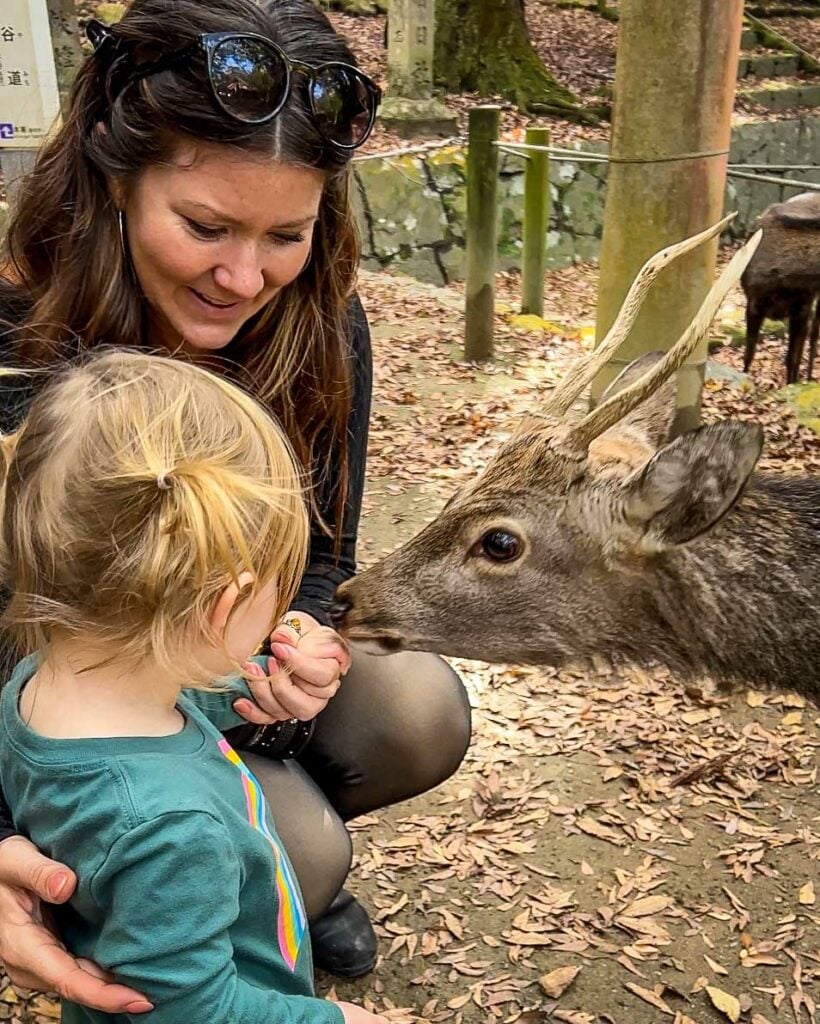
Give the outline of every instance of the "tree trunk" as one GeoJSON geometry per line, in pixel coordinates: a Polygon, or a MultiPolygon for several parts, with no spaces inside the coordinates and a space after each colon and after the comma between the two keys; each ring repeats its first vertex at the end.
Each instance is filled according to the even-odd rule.
{"type": "Polygon", "coordinates": [[[484,96],[501,96],[524,108],[572,108],[576,105],[570,92],[554,80],[532,47],[524,15],[523,0],[436,0],[435,82],[453,93],[468,91],[484,96]]]}
{"type": "MultiPolygon", "coordinates": [[[[744,0],[622,0],[611,150],[602,240],[597,332],[599,343],[610,327],[640,266],[654,253],[715,223],[722,215],[744,0]]],[[[676,261],[657,279],[625,344],[604,369],[593,387],[593,401],[628,362],[652,349],[668,349],[689,324],[714,280],[717,240],[676,261]]],[[[707,342],[678,374],[679,429],[688,429],[698,421],[707,342]]]]}

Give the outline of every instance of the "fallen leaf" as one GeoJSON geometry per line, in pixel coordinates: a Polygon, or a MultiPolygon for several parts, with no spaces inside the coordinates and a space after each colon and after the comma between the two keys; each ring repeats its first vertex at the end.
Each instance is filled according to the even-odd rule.
{"type": "Polygon", "coordinates": [[[541,977],[539,982],[544,993],[551,998],[558,999],[573,982],[580,972],[582,967],[574,966],[562,966],[541,977]]]}
{"type": "Polygon", "coordinates": [[[746,702],[749,707],[756,708],[764,706],[766,702],[766,696],[758,691],[748,690],[746,696],[746,702]]]}
{"type": "Polygon", "coordinates": [[[724,991],[712,986],[707,986],[706,990],[714,1006],[723,1013],[735,1024],[739,1021],[741,1009],[739,1000],[734,996],[724,991]]]}
{"type": "Polygon", "coordinates": [[[590,817],[581,817],[576,823],[578,827],[581,831],[600,839],[604,840],[619,846],[625,845],[625,839],[613,830],[603,825],[590,817]]]}
{"type": "Polygon", "coordinates": [[[554,329],[554,325],[539,316],[531,314],[519,314],[514,316],[510,320],[510,325],[515,328],[522,330],[533,331],[545,331],[554,329]]]}
{"type": "Polygon", "coordinates": [[[751,954],[741,958],[741,966],[745,968],[752,968],[760,966],[782,966],[782,961],[772,956],[763,954],[751,954]]]}
{"type": "Polygon", "coordinates": [[[461,924],[455,916],[450,911],[445,908],[441,908],[437,911],[442,917],[446,928],[459,940],[463,939],[463,928],[461,924]]]}
{"type": "Polygon", "coordinates": [[[704,709],[701,709],[683,713],[680,717],[683,722],[688,725],[696,725],[708,721],[713,717],[711,711],[704,709]]]}
{"type": "Polygon", "coordinates": [[[675,1013],[661,997],[651,990],[642,987],[632,982],[623,982],[625,987],[646,1002],[672,1017],[675,1013]]]}
{"type": "Polygon", "coordinates": [[[648,896],[637,899],[623,909],[622,914],[627,917],[641,917],[656,914],[668,908],[674,902],[671,898],[660,896],[648,896]]]}
{"type": "Polygon", "coordinates": [[[463,1008],[472,998],[472,993],[468,992],[467,994],[450,999],[447,1004],[448,1008],[455,1010],[463,1008]]]}
{"type": "Polygon", "coordinates": [[[725,976],[729,973],[727,969],[704,953],[704,958],[711,969],[716,974],[725,976]]]}
{"type": "Polygon", "coordinates": [[[48,1019],[59,1020],[61,1015],[60,1004],[44,996],[36,996],[30,1004],[30,1009],[48,1019]]]}
{"type": "Polygon", "coordinates": [[[809,880],[799,891],[798,896],[798,900],[801,905],[812,906],[816,903],[816,896],[813,882],[809,880]]]}

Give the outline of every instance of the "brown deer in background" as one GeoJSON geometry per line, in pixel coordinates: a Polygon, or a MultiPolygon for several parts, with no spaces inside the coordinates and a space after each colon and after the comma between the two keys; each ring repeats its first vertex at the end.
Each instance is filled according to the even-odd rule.
{"type": "Polygon", "coordinates": [[[786,360],[787,384],[799,381],[802,360],[807,340],[809,344],[807,378],[812,380],[820,325],[820,310],[817,305],[820,294],[820,193],[809,192],[798,195],[787,201],[769,206],[756,221],[753,230],[763,230],[762,240],[741,279],[747,301],[744,369],[747,373],[752,365],[764,318],[787,319],[789,336],[786,360]]]}
{"type": "Polygon", "coordinates": [[[461,490],[417,537],[337,590],[333,619],[348,637],[383,653],[410,648],[490,661],[560,665],[596,654],[643,664],[661,661],[678,673],[796,690],[816,699],[820,696],[820,479],[751,475],[762,449],[762,429],[754,423],[724,422],[697,429],[666,443],[675,408],[674,374],[703,338],[725,295],[737,281],[760,239],[758,234],[738,252],[710,293],[692,325],[667,354],[653,354],[628,367],[600,405],[578,422],[568,422],[565,415],[627,335],[650,283],[664,265],[714,235],[724,223],[657,255],[641,270],[607,339],[570,373],[541,414],[527,419],[474,483],[461,490]]]}

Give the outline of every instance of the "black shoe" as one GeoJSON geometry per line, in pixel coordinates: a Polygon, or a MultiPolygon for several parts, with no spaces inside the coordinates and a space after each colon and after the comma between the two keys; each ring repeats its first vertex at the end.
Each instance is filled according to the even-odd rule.
{"type": "Polygon", "coordinates": [[[362,905],[347,891],[342,889],[324,915],[310,927],[314,965],[320,969],[336,976],[351,978],[362,976],[373,969],[377,956],[377,938],[369,917],[362,905]]]}

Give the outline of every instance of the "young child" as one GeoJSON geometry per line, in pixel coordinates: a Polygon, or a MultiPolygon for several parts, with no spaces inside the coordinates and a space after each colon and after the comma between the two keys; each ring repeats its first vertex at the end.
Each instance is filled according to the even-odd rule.
{"type": "Polygon", "coordinates": [[[314,998],[309,937],[298,884],[271,821],[259,785],[219,731],[242,722],[230,707],[239,693],[251,696],[243,676],[264,673],[263,660],[248,661],[290,602],[305,558],[308,528],[295,462],[279,430],[255,402],[235,387],[182,360],[122,352],[103,355],[56,377],[36,398],[19,433],[5,440],[6,467],[1,536],[4,583],[11,595],[5,618],[19,645],[34,653],[19,664],[0,697],[0,772],[17,827],[45,852],[75,868],[80,882],[71,903],[56,910],[60,936],[75,955],[93,959],[151,999],[155,1009],[146,1015],[109,1015],[65,1002],[63,1024],[140,1021],[172,1024],[387,1024],[361,1007],[314,998]]]}

